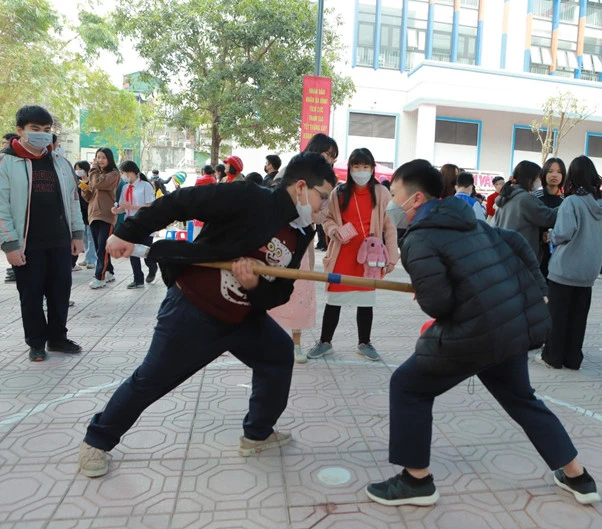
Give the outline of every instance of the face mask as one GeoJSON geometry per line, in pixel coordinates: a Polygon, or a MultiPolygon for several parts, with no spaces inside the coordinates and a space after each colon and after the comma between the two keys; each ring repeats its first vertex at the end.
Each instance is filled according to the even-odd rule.
{"type": "Polygon", "coordinates": [[[129,179],[127,175],[123,173],[121,173],[121,178],[125,183],[129,183],[129,179]]]}
{"type": "Polygon", "coordinates": [[[297,196],[297,200],[296,209],[298,214],[298,218],[293,222],[300,227],[304,227],[310,225],[313,221],[312,216],[313,210],[308,198],[308,187],[306,187],[305,190],[307,204],[303,206],[297,196]]]}
{"type": "Polygon", "coordinates": [[[42,150],[43,149],[52,143],[52,133],[33,131],[26,131],[26,137],[25,141],[34,148],[42,150]]]}
{"type": "Polygon", "coordinates": [[[54,149],[55,153],[59,154],[60,155],[64,155],[64,152],[62,146],[57,147],[59,148],[54,149]]]}
{"type": "Polygon", "coordinates": [[[368,183],[372,176],[372,171],[356,171],[350,173],[351,177],[355,183],[359,186],[363,186],[368,183]]]}
{"type": "Polygon", "coordinates": [[[86,171],[79,169],[75,171],[76,175],[81,178],[85,176],[85,172],[86,171]]]}
{"type": "Polygon", "coordinates": [[[533,190],[534,191],[541,189],[542,187],[541,179],[537,179],[534,183],[533,190]]]}
{"type": "Polygon", "coordinates": [[[401,229],[406,229],[408,226],[407,212],[402,207],[409,202],[413,197],[413,195],[401,205],[397,204],[391,199],[386,209],[386,213],[393,224],[396,228],[401,229]]]}

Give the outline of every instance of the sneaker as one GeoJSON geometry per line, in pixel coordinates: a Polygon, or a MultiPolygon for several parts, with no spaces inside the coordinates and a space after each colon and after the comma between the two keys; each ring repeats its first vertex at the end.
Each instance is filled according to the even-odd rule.
{"type": "Polygon", "coordinates": [[[147,276],[146,277],[146,283],[151,283],[155,280],[156,276],[156,272],[149,272],[147,276]]]}
{"type": "Polygon", "coordinates": [[[10,268],[6,270],[5,280],[5,283],[14,282],[16,282],[16,279],[14,271],[13,272],[12,268],[10,268]]]}
{"type": "Polygon", "coordinates": [[[82,270],[82,267],[76,264],[76,265],[73,266],[72,269],[73,272],[80,271],[82,270]]]}
{"type": "Polygon", "coordinates": [[[542,353],[539,353],[534,356],[534,360],[535,362],[545,366],[548,368],[555,369],[562,369],[560,368],[556,368],[550,364],[545,361],[542,356],[542,353]]]}
{"type": "Polygon", "coordinates": [[[411,505],[422,506],[429,506],[435,504],[439,498],[439,494],[434,484],[432,475],[419,480],[413,477],[404,469],[403,472],[383,482],[370,484],[366,487],[365,492],[369,498],[378,503],[389,506],[411,505]]]}
{"type": "Polygon", "coordinates": [[[357,353],[372,361],[376,361],[380,360],[380,357],[376,350],[370,342],[366,344],[359,344],[356,350],[357,353]]]}
{"type": "Polygon", "coordinates": [[[47,354],[45,349],[43,345],[42,347],[31,347],[29,353],[29,359],[34,362],[39,362],[43,361],[47,358],[47,354]]]}
{"type": "Polygon", "coordinates": [[[88,264],[87,261],[83,260],[77,263],[77,264],[82,267],[87,267],[88,264]]]}
{"type": "Polygon", "coordinates": [[[132,282],[127,285],[128,290],[129,289],[144,288],[144,283],[140,283],[132,282]]]}
{"type": "Polygon", "coordinates": [[[99,280],[95,278],[89,283],[89,287],[92,289],[98,289],[103,288],[107,285],[105,280],[99,280]]]}
{"type": "Polygon", "coordinates": [[[302,350],[301,345],[294,345],[294,356],[295,362],[300,364],[303,363],[307,363],[308,359],[306,355],[304,354],[302,350]]]}
{"type": "Polygon", "coordinates": [[[239,452],[238,450],[239,455],[246,457],[258,454],[264,450],[284,445],[290,442],[293,436],[288,432],[281,432],[275,430],[269,437],[261,441],[249,439],[243,436],[240,437],[239,452]]]}
{"type": "Polygon", "coordinates": [[[96,267],[96,263],[87,263],[86,265],[86,269],[95,269],[96,267]]]}
{"type": "Polygon", "coordinates": [[[104,451],[91,446],[85,442],[81,442],[78,461],[80,472],[87,477],[99,477],[105,475],[108,471],[108,463],[107,452],[104,451]]]}
{"type": "Polygon", "coordinates": [[[105,274],[105,279],[106,283],[113,282],[115,281],[115,277],[113,273],[107,272],[105,274]]]}
{"type": "Polygon", "coordinates": [[[600,495],[598,494],[595,481],[587,472],[585,467],[582,475],[574,478],[567,477],[562,469],[559,469],[554,472],[554,481],[559,487],[573,494],[578,502],[581,504],[590,504],[601,501],[600,495]]]}
{"type": "Polygon", "coordinates": [[[318,341],[308,352],[306,356],[309,359],[315,359],[320,358],[325,355],[333,352],[333,348],[331,343],[323,342],[318,341]]]}
{"type": "Polygon", "coordinates": [[[75,342],[69,339],[62,339],[64,340],[48,341],[47,346],[48,351],[55,352],[59,352],[69,354],[76,354],[82,352],[82,347],[75,342]]]}
{"type": "Polygon", "coordinates": [[[68,303],[68,307],[73,307],[75,304],[75,302],[71,300],[68,303]]]}

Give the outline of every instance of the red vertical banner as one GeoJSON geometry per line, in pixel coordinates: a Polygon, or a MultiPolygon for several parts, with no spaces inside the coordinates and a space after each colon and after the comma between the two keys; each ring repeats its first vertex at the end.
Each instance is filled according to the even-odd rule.
{"type": "Polygon", "coordinates": [[[303,94],[301,124],[301,137],[300,150],[303,151],[311,138],[318,133],[323,133],[329,135],[332,81],[331,78],[305,75],[303,82],[303,94]]]}

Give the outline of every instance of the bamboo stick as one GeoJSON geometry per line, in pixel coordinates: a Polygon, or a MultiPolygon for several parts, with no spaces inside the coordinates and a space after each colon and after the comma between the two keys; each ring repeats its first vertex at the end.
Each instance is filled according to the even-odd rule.
{"type": "MultiPolygon", "coordinates": [[[[412,284],[393,281],[375,279],[344,275],[295,269],[280,267],[274,267],[253,263],[253,272],[260,275],[266,275],[283,278],[305,280],[362,287],[413,293],[414,291],[412,284]]],[[[232,262],[210,262],[206,263],[195,263],[196,266],[228,270],[232,270],[232,262]]]]}

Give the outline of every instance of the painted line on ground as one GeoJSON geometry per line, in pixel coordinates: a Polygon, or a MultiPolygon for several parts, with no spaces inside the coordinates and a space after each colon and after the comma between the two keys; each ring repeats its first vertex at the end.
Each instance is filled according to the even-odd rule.
{"type": "Polygon", "coordinates": [[[584,408],[570,404],[555,398],[545,395],[540,395],[536,393],[536,396],[542,399],[550,402],[559,406],[569,409],[578,413],[585,416],[590,417],[597,420],[602,421],[602,414],[588,410],[584,408]]]}

